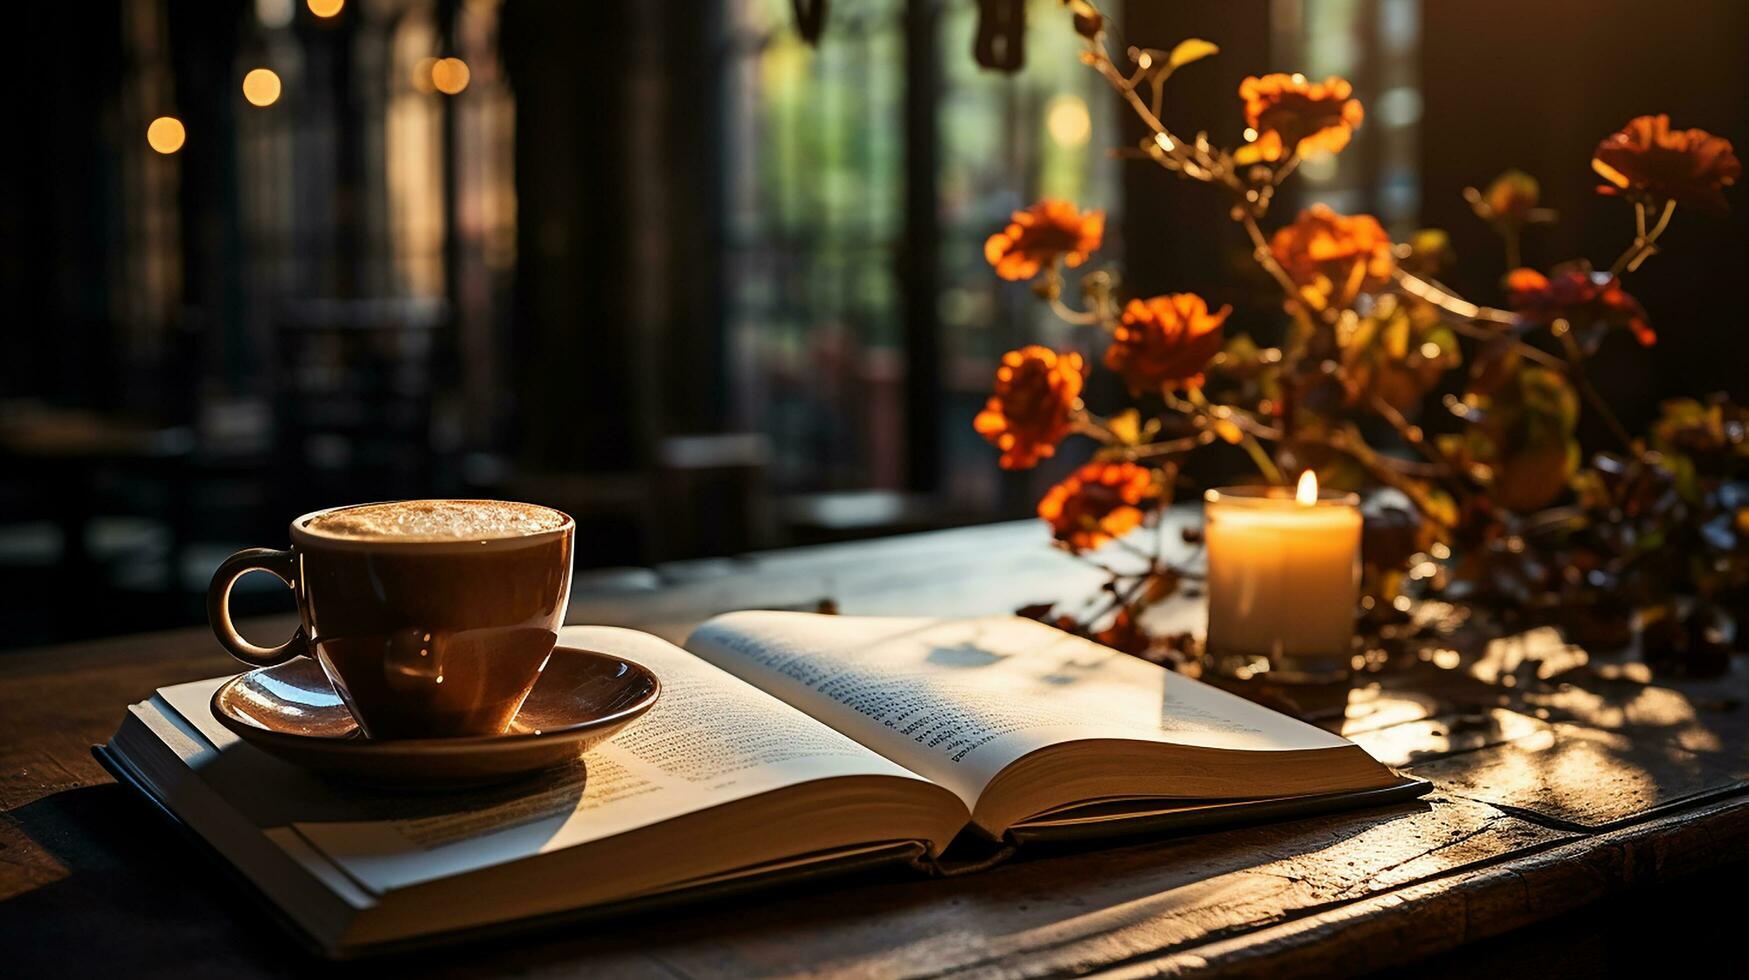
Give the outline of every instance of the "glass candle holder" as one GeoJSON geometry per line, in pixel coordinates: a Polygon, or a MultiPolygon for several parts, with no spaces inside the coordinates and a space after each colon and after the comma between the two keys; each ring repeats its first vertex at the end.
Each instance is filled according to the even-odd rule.
{"type": "Polygon", "coordinates": [[[1267,672],[1270,681],[1292,684],[1333,683],[1349,675],[1360,578],[1361,516],[1358,497],[1350,492],[1320,491],[1308,470],[1297,491],[1282,487],[1242,487],[1211,489],[1205,493],[1208,617],[1205,657],[1208,668],[1226,676],[1248,678],[1267,672]]]}

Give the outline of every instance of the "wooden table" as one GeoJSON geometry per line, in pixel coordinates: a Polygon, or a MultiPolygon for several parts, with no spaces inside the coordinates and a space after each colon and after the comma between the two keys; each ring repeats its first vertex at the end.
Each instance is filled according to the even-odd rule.
{"type": "MultiPolygon", "coordinates": [[[[1354,972],[1417,963],[1418,976],[1467,971],[1489,960],[1548,975],[1618,965],[1649,954],[1668,967],[1674,950],[1704,955],[1734,947],[1739,901],[1710,906],[1698,896],[1721,883],[1733,887],[1749,851],[1748,670],[1712,681],[1651,682],[1638,663],[1589,656],[1545,632],[1463,652],[1431,652],[1420,667],[1356,681],[1341,728],[1384,760],[1435,782],[1425,800],[1388,808],[1111,847],[1056,851],[961,879],[851,881],[662,914],[652,921],[589,926],[396,964],[429,975],[489,973],[685,976],[853,972],[870,975],[1001,975],[1354,972]]],[[[126,704],[163,685],[234,670],[203,627],[0,655],[0,973],[82,975],[119,967],[184,975],[271,976],[318,969],[264,914],[96,766],[87,750],[112,732],[126,704]]],[[[580,578],[570,620],[638,626],[677,640],[705,616],[745,606],[808,608],[829,597],[846,613],[962,615],[1003,611],[1097,586],[1097,575],[1047,547],[1042,529],[1025,522],[580,578]]],[[[276,619],[250,629],[263,640],[291,627],[276,619]]],[[[1194,627],[1197,607],[1168,611],[1194,627]]]]}

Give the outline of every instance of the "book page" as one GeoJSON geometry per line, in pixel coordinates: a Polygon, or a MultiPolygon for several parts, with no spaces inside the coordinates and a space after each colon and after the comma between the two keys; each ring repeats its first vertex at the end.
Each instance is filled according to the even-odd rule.
{"type": "Polygon", "coordinates": [[[1171,671],[1030,620],[1007,616],[962,620],[839,617],[787,612],[741,612],[718,617],[701,626],[686,643],[690,650],[956,793],[973,810],[983,789],[1002,768],[1036,749],[1066,741],[1111,738],[1256,751],[1347,747],[1346,740],[1171,671]]]}
{"type": "Polygon", "coordinates": [[[323,780],[244,745],[212,718],[207,704],[222,678],[167,688],[159,695],[219,750],[196,764],[202,778],[247,813],[258,827],[289,826],[366,889],[376,893],[593,841],[695,811],[817,779],[854,775],[881,775],[922,782],[919,776],[698,658],[645,633],[602,627],[573,627],[562,630],[559,643],[624,657],[649,667],[663,682],[661,698],[645,717],[586,755],[585,762],[536,782],[440,793],[375,793],[323,780]]]}

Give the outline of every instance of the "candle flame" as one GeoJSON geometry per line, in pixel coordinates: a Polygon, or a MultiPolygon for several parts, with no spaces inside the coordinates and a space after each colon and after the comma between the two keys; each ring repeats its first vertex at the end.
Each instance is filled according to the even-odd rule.
{"type": "Polygon", "coordinates": [[[1298,503],[1305,506],[1311,506],[1317,502],[1319,490],[1315,472],[1311,470],[1305,470],[1299,480],[1295,496],[1298,503]]]}

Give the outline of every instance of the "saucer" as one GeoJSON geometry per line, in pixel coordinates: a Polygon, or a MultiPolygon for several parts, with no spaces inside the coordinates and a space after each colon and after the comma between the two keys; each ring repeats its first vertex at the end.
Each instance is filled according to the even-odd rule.
{"type": "Polygon", "coordinates": [[[493,782],[569,762],[645,714],[660,695],[660,682],[648,668],[618,657],[562,646],[555,648],[541,676],[506,732],[500,735],[374,741],[365,737],[315,660],[303,656],[280,665],[248,671],[224,683],[212,696],[211,711],[220,723],[248,743],[300,767],[360,782],[401,787],[493,782]]]}

